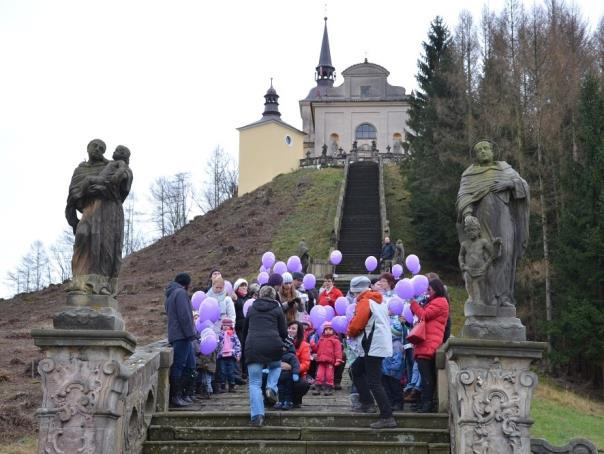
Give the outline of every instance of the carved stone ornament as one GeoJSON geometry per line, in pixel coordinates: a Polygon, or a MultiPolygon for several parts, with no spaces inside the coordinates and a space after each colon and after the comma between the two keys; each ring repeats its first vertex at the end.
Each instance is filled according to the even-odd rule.
{"type": "Polygon", "coordinates": [[[478,454],[496,453],[501,454],[530,453],[530,438],[529,429],[533,422],[529,418],[532,393],[537,384],[537,376],[532,371],[505,367],[496,356],[487,368],[463,368],[457,372],[457,402],[454,402],[454,418],[461,427],[460,452],[478,454]]]}
{"type": "Polygon", "coordinates": [[[116,360],[94,361],[86,361],[76,358],[71,358],[66,361],[56,361],[50,357],[40,361],[38,369],[43,383],[44,395],[41,409],[39,410],[41,439],[43,434],[46,440],[44,452],[52,454],[71,454],[75,453],[88,454],[107,452],[107,445],[114,445],[117,441],[113,422],[122,415],[122,400],[127,390],[127,375],[116,360]]]}

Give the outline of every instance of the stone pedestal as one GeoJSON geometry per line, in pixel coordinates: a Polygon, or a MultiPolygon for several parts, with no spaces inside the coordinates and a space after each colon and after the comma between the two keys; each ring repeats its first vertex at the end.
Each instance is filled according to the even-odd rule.
{"type": "Polygon", "coordinates": [[[513,306],[492,306],[481,304],[476,304],[470,301],[466,301],[464,308],[464,314],[466,318],[462,330],[462,337],[470,338],[500,340],[526,341],[526,329],[520,320],[516,316],[516,308],[513,306]]]}
{"type": "Polygon", "coordinates": [[[136,341],[128,332],[103,329],[56,329],[40,330],[31,330],[35,345],[41,348],[46,357],[38,365],[43,389],[43,401],[38,413],[40,423],[38,452],[48,454],[70,453],[93,454],[112,454],[122,452],[124,433],[123,427],[124,397],[128,390],[129,370],[123,366],[124,359],[134,351],[136,341]]]}
{"type": "Polygon", "coordinates": [[[70,292],[67,297],[67,306],[60,312],[53,316],[53,327],[56,329],[75,329],[98,330],[108,330],[121,331],[125,329],[125,325],[120,313],[118,311],[118,304],[116,299],[108,295],[99,295],[70,292]]]}
{"type": "Polygon", "coordinates": [[[463,454],[467,453],[530,454],[531,450],[530,426],[534,423],[530,418],[530,412],[532,395],[537,383],[537,376],[529,368],[533,361],[541,359],[547,343],[455,338],[450,338],[443,348],[448,385],[451,422],[451,445],[452,453],[463,454]]]}

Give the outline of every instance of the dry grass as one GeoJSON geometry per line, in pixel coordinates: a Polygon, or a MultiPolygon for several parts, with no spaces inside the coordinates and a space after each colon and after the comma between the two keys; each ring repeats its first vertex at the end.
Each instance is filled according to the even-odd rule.
{"type": "Polygon", "coordinates": [[[0,445],[0,454],[35,454],[37,451],[37,443],[35,439],[31,437],[25,437],[12,443],[4,445],[0,445]]]}
{"type": "Polygon", "coordinates": [[[558,404],[562,407],[577,411],[583,414],[595,416],[604,416],[604,402],[597,401],[581,396],[570,390],[562,387],[546,377],[541,376],[539,384],[536,391],[535,397],[539,399],[546,400],[558,404]]]}

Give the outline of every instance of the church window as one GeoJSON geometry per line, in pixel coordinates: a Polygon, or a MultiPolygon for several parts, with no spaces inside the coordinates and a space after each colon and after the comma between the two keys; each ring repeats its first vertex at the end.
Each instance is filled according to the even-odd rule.
{"type": "Polygon", "coordinates": [[[291,136],[287,135],[285,137],[285,143],[286,145],[291,147],[293,143],[293,140],[291,136]]]}
{"type": "Polygon", "coordinates": [[[361,123],[356,129],[355,139],[376,139],[376,135],[377,131],[375,127],[368,123],[361,123]]]}
{"type": "Polygon", "coordinates": [[[370,86],[362,86],[360,87],[361,91],[361,97],[369,97],[370,95],[370,86]]]}

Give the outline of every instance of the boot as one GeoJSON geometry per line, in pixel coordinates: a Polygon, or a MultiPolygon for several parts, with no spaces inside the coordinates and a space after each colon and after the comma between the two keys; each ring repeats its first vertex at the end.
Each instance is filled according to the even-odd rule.
{"type": "Polygon", "coordinates": [[[415,402],[419,400],[421,394],[419,390],[415,389],[412,389],[404,398],[404,402],[415,402]]]}
{"type": "Polygon", "coordinates": [[[195,395],[195,384],[197,375],[195,370],[186,370],[182,377],[182,399],[187,402],[194,403],[198,401],[195,395]]]}
{"type": "Polygon", "coordinates": [[[323,395],[326,396],[330,396],[334,394],[334,390],[333,387],[329,386],[325,386],[324,389],[323,395]]]}
{"type": "Polygon", "coordinates": [[[236,391],[236,385],[234,384],[228,384],[228,393],[235,393],[236,391]]]}
{"type": "Polygon", "coordinates": [[[182,399],[182,379],[172,379],[170,385],[170,407],[177,408],[181,408],[188,407],[192,404],[182,399]]]}
{"type": "Polygon", "coordinates": [[[217,382],[216,390],[215,393],[218,394],[225,393],[225,384],[223,383],[218,384],[217,382]]]}
{"type": "Polygon", "coordinates": [[[398,425],[397,424],[394,418],[392,416],[388,418],[381,418],[377,421],[373,423],[370,424],[370,428],[375,429],[394,428],[398,425]]]}
{"type": "Polygon", "coordinates": [[[430,401],[421,402],[418,406],[417,411],[419,413],[432,413],[433,411],[433,403],[430,399],[430,401]]]}
{"type": "Polygon", "coordinates": [[[321,385],[315,385],[315,388],[313,392],[311,393],[314,395],[320,395],[322,391],[323,386],[321,385]]]}

